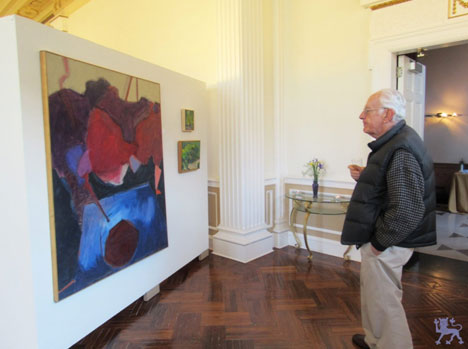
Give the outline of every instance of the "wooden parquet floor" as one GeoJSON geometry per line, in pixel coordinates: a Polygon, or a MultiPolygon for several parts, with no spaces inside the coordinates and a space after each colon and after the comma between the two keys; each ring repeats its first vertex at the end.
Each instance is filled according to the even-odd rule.
{"type": "MultiPolygon", "coordinates": [[[[73,348],[281,348],[354,348],[351,339],[352,335],[360,331],[359,263],[316,253],[312,262],[308,263],[305,252],[289,246],[248,263],[244,264],[213,255],[202,261],[194,260],[161,284],[161,293],[147,302],[139,299],[72,347],[73,348]]],[[[463,283],[413,272],[403,272],[404,302],[415,348],[466,348],[468,344],[460,344],[454,339],[451,345],[435,345],[438,335],[435,331],[434,320],[440,317],[455,318],[456,322],[468,329],[468,289],[463,283]]],[[[461,330],[460,335],[468,343],[468,330],[461,330]]]]}

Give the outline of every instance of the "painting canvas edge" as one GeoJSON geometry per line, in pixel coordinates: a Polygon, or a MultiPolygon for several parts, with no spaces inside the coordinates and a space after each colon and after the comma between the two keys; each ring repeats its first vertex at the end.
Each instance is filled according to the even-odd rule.
{"type": "Polygon", "coordinates": [[[55,216],[54,214],[55,210],[53,196],[53,183],[51,170],[52,166],[51,141],[50,138],[50,127],[49,104],[47,70],[47,63],[46,56],[49,51],[40,51],[41,83],[43,110],[44,133],[46,153],[47,179],[48,202],[49,210],[49,221],[52,265],[54,302],[59,302],[58,285],[58,275],[57,256],[56,243],[55,220],[55,216]]]}

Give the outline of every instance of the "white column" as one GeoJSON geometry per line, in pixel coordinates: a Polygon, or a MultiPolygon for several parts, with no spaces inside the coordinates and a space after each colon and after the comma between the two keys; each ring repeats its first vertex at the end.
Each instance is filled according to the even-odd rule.
{"type": "Polygon", "coordinates": [[[262,0],[218,0],[218,107],[220,147],[219,167],[220,181],[220,220],[219,231],[213,238],[213,253],[243,262],[249,261],[271,252],[273,244],[272,234],[266,231],[264,193],[264,133],[263,52],[263,17],[262,0]]]}

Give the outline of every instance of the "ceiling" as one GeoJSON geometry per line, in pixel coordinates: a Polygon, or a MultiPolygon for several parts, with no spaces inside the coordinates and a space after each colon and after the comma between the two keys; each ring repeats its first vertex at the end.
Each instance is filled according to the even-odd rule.
{"type": "Polygon", "coordinates": [[[91,0],[0,0],[0,17],[15,14],[25,17],[44,24],[50,24],[58,18],[68,17],[72,13],[91,0]]]}

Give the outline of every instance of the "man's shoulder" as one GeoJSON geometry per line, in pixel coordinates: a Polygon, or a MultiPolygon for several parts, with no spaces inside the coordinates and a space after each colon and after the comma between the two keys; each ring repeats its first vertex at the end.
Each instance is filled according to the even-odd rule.
{"type": "Polygon", "coordinates": [[[419,167],[417,159],[413,153],[407,149],[405,148],[397,148],[393,153],[392,158],[390,161],[390,165],[394,164],[398,164],[401,167],[410,167],[408,168],[416,167],[420,168],[419,167]]]}

